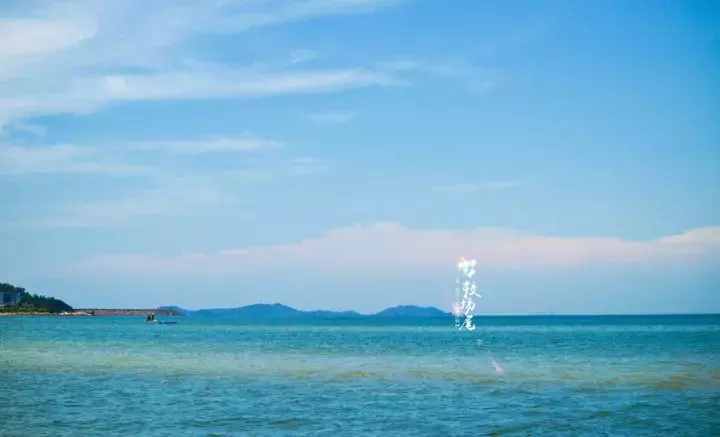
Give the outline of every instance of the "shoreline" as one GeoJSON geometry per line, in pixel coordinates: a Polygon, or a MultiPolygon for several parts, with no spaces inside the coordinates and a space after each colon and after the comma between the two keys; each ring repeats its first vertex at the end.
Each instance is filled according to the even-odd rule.
{"type": "Polygon", "coordinates": [[[180,314],[174,311],[165,309],[121,309],[99,308],[84,308],[78,309],[71,312],[65,312],[55,313],[31,311],[33,312],[0,312],[0,317],[36,316],[59,317],[102,317],[115,316],[138,317],[145,317],[152,313],[158,316],[179,316],[180,314]]]}
{"type": "MultiPolygon", "coordinates": [[[[7,317],[28,316],[60,316],[60,313],[38,312],[0,312],[0,317],[7,317]]],[[[62,316],[68,316],[67,314],[62,316]]]]}

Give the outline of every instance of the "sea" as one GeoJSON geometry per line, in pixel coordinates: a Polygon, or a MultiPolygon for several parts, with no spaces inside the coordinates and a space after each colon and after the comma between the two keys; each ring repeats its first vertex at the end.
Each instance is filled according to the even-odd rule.
{"type": "Polygon", "coordinates": [[[138,317],[0,317],[0,436],[156,435],[161,436],[239,435],[411,436],[416,435],[449,436],[507,435],[704,436],[720,435],[720,315],[664,315],[652,316],[479,316],[475,332],[457,331],[452,320],[366,321],[329,321],[298,324],[278,323],[248,324],[226,319],[177,317],[175,325],[148,324],[138,317]]]}

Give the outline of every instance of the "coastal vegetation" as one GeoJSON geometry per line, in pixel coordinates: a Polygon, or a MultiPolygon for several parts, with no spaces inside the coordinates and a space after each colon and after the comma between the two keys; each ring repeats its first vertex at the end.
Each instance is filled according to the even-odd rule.
{"type": "Polygon", "coordinates": [[[4,302],[0,301],[0,312],[7,313],[53,313],[70,312],[74,309],[62,300],[52,297],[27,292],[24,288],[15,286],[7,283],[0,283],[0,293],[4,298],[7,294],[11,298],[4,302]]]}

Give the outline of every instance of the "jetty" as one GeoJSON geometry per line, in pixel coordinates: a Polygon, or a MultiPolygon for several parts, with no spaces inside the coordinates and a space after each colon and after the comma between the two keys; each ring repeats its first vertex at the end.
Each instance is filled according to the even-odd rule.
{"type": "Polygon", "coordinates": [[[101,308],[79,308],[74,311],[80,314],[85,313],[91,316],[140,316],[145,317],[150,314],[154,314],[158,316],[178,316],[182,314],[172,309],[162,308],[141,309],[101,308]]]}

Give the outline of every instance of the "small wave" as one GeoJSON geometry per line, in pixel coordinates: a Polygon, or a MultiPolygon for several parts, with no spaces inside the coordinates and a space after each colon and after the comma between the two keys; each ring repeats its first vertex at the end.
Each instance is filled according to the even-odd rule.
{"type": "Polygon", "coordinates": [[[378,372],[374,372],[362,370],[352,370],[350,371],[345,371],[338,373],[334,375],[333,379],[341,380],[360,379],[366,379],[371,378],[378,379],[382,379],[386,376],[378,372]]]}

